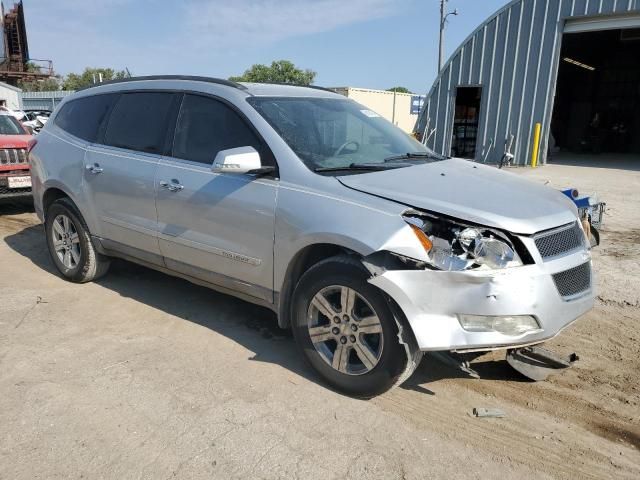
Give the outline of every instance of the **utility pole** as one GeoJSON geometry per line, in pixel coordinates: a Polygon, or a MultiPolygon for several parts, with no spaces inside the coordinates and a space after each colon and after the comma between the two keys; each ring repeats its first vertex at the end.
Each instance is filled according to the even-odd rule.
{"type": "Polygon", "coordinates": [[[438,73],[442,70],[444,58],[444,39],[445,41],[444,34],[447,20],[448,16],[453,15],[458,15],[457,8],[452,12],[447,12],[446,6],[449,0],[440,0],[440,29],[439,52],[438,69],[438,73]]]}

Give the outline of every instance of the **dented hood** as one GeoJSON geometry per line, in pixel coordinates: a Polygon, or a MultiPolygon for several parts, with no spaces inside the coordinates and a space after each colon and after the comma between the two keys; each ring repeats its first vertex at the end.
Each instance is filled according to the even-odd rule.
{"type": "Polygon", "coordinates": [[[576,220],[577,210],[571,201],[559,191],[505,171],[460,159],[449,159],[433,163],[348,176],[342,176],[337,179],[348,188],[392,200],[415,208],[443,214],[471,222],[507,230],[514,233],[529,234],[566,224],[576,220]]]}

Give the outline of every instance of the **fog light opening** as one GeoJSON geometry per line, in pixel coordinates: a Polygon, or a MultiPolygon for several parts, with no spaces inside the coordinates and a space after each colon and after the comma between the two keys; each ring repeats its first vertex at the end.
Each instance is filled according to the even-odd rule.
{"type": "Polygon", "coordinates": [[[493,316],[473,315],[459,314],[458,319],[463,329],[470,332],[496,332],[510,336],[519,336],[526,333],[532,333],[541,329],[540,325],[535,317],[527,315],[507,316],[493,316]]]}

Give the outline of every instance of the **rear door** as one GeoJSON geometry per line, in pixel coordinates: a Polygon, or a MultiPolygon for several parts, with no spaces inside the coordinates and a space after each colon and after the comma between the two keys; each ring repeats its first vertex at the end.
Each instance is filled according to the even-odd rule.
{"type": "Polygon", "coordinates": [[[157,169],[165,149],[169,145],[168,132],[178,106],[180,95],[173,93],[147,91],[120,94],[112,107],[107,124],[99,135],[98,142],[89,147],[85,156],[84,180],[88,196],[92,203],[99,225],[99,236],[103,238],[106,247],[157,264],[162,264],[158,242],[157,215],[155,205],[155,178],[157,169]]]}
{"type": "Polygon", "coordinates": [[[160,248],[167,267],[196,278],[268,301],[272,301],[274,224],[277,184],[276,178],[236,174],[218,174],[211,171],[213,161],[218,151],[237,147],[252,146],[260,153],[263,165],[274,165],[272,154],[247,121],[229,105],[218,99],[206,96],[186,94],[178,117],[171,156],[162,161],[157,174],[158,183],[157,204],[160,248]]]}

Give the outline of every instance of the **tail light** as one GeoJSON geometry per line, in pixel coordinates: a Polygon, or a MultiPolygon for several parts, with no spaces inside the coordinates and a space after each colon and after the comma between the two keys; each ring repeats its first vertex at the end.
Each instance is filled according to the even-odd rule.
{"type": "Polygon", "coordinates": [[[31,160],[29,158],[31,152],[38,142],[37,138],[33,138],[29,140],[27,146],[27,161],[31,160]]]}

